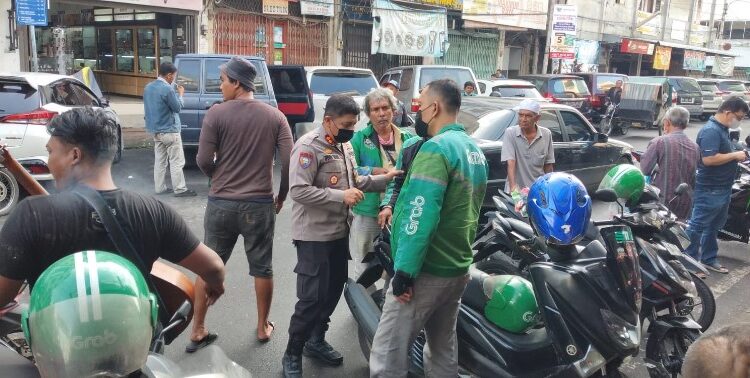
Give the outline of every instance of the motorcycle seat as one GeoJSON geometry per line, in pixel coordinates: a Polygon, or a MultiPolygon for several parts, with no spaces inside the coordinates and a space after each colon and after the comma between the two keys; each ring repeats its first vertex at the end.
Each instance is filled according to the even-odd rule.
{"type": "Polygon", "coordinates": [[[477,269],[472,266],[469,271],[470,279],[462,296],[462,303],[483,314],[485,305],[487,302],[487,298],[484,293],[483,288],[483,279],[490,276],[488,274],[477,269]]]}
{"type": "Polygon", "coordinates": [[[510,218],[506,218],[511,226],[512,230],[516,232],[526,239],[531,239],[535,237],[534,230],[527,222],[516,219],[510,218]]]}

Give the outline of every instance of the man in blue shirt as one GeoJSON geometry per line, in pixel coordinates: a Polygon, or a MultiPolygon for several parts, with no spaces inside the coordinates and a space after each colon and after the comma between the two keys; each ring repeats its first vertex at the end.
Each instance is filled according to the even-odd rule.
{"type": "Polygon", "coordinates": [[[144,103],[146,130],[153,135],[155,155],[154,168],[154,176],[155,190],[157,194],[162,194],[174,192],[175,197],[181,197],[196,196],[195,192],[187,188],[182,170],[185,164],[185,160],[180,133],[181,124],[179,114],[183,104],[184,87],[178,85],[176,93],[173,84],[174,80],[177,74],[177,68],[170,62],[163,62],[159,68],[159,78],[145,86],[143,99],[144,103]],[[166,171],[169,166],[173,190],[166,186],[166,171]]]}
{"type": "Polygon", "coordinates": [[[692,213],[687,230],[691,243],[686,252],[703,263],[706,268],[721,273],[728,273],[728,269],[721,265],[717,260],[718,249],[717,238],[718,230],[726,223],[731,193],[731,188],[736,176],[737,162],[744,161],[747,157],[745,151],[735,151],[730,142],[728,129],[737,127],[750,110],[746,102],[738,97],[731,97],[723,102],[716,113],[699,132],[696,141],[700,149],[701,158],[698,163],[692,213]]]}

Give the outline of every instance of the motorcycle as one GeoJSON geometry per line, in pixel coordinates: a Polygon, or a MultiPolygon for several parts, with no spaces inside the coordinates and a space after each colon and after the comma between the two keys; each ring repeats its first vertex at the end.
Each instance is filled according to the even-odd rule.
{"type": "MultiPolygon", "coordinates": [[[[210,345],[196,352],[188,358],[181,360],[179,364],[163,355],[163,348],[169,333],[188,322],[193,310],[190,302],[185,301],[177,310],[166,325],[153,340],[145,365],[136,376],[150,378],[171,378],[217,376],[231,378],[251,378],[251,373],[227,357],[225,353],[217,345],[210,345]]],[[[34,378],[40,377],[27,346],[29,358],[18,352],[17,346],[6,341],[6,333],[16,320],[20,328],[20,310],[24,307],[23,303],[14,301],[11,305],[3,308],[6,312],[0,324],[0,330],[3,336],[0,340],[0,365],[3,369],[3,374],[11,377],[34,378]]]]}
{"type": "MultiPolygon", "coordinates": [[[[472,267],[470,271],[470,280],[462,297],[457,323],[458,360],[461,371],[478,376],[541,376],[564,375],[587,377],[592,375],[617,376],[619,366],[627,359],[637,354],[640,343],[640,271],[631,241],[626,238],[631,233],[626,226],[609,226],[602,230],[604,241],[594,241],[585,246],[548,246],[549,260],[534,263],[529,266],[529,275],[541,314],[528,314],[542,319],[538,326],[522,334],[512,333],[497,326],[482,315],[487,299],[482,284],[490,275],[472,267]]],[[[368,294],[365,289],[378,280],[383,272],[393,273],[388,229],[376,241],[374,251],[365,259],[372,264],[356,281],[349,279],[344,290],[345,299],[358,325],[358,336],[363,355],[368,358],[381,313],[381,306],[376,301],[380,293],[368,294]]],[[[409,373],[419,376],[423,375],[423,351],[426,340],[422,332],[412,346],[409,373]]],[[[488,258],[498,240],[493,234],[506,232],[502,226],[493,221],[495,232],[484,232],[483,249],[474,255],[474,262],[488,258]]],[[[529,244],[537,242],[535,238],[523,241],[529,244]]]]}
{"type": "MultiPolygon", "coordinates": [[[[652,377],[664,377],[675,376],[680,370],[685,351],[690,344],[700,335],[701,325],[686,317],[701,303],[696,303],[700,297],[696,284],[703,285],[712,299],[711,304],[704,304],[701,313],[710,324],[715,312],[715,304],[709,288],[698,278],[691,275],[680,261],[683,254],[669,243],[655,240],[644,232],[648,226],[636,220],[636,215],[622,213],[611,221],[591,222],[581,244],[603,239],[599,232],[599,227],[607,225],[624,225],[629,227],[635,235],[636,246],[643,282],[643,305],[639,314],[640,321],[649,320],[646,360],[648,370],[652,377]]],[[[529,245],[524,242],[534,233],[531,227],[520,219],[505,219],[501,214],[508,212],[502,199],[496,197],[496,205],[499,209],[495,221],[502,226],[504,233],[499,233],[502,247],[500,253],[493,253],[490,258],[477,264],[478,269],[497,274],[513,274],[528,277],[528,266],[538,261],[545,261],[548,257],[544,250],[540,250],[540,245],[529,245]]],[[[612,190],[600,190],[594,195],[597,199],[607,202],[617,202],[617,196],[612,190]]],[[[492,247],[486,243],[478,242],[481,248],[492,247]]]]}
{"type": "Polygon", "coordinates": [[[727,220],[725,224],[719,231],[718,238],[722,240],[735,241],[746,243],[750,242],[750,167],[747,162],[738,163],[741,172],[732,187],[732,191],[727,220]]]}
{"type": "Polygon", "coordinates": [[[620,135],[626,135],[630,128],[630,124],[626,122],[621,122],[617,120],[615,116],[619,106],[619,104],[615,104],[608,100],[606,100],[606,104],[607,108],[604,115],[599,123],[600,132],[608,135],[612,134],[613,135],[619,134],[620,135]]]}

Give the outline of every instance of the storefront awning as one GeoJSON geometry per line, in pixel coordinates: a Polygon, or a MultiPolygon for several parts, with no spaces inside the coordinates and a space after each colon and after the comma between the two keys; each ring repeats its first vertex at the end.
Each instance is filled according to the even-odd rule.
{"type": "Polygon", "coordinates": [[[725,56],[732,57],[736,57],[740,55],[732,53],[726,51],[695,46],[665,41],[650,40],[644,39],[639,39],[641,40],[657,44],[663,46],[682,49],[686,50],[699,51],[704,52],[709,54],[725,56]]]}

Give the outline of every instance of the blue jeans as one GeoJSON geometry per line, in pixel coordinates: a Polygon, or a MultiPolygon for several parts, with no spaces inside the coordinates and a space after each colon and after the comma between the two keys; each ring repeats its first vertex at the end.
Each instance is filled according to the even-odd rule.
{"type": "Polygon", "coordinates": [[[688,223],[687,233],[690,238],[690,245],[685,252],[700,261],[706,264],[715,264],[718,252],[717,235],[719,229],[723,227],[726,222],[728,213],[731,192],[731,188],[723,189],[702,189],[696,188],[693,197],[693,208],[692,215],[688,223]]]}

